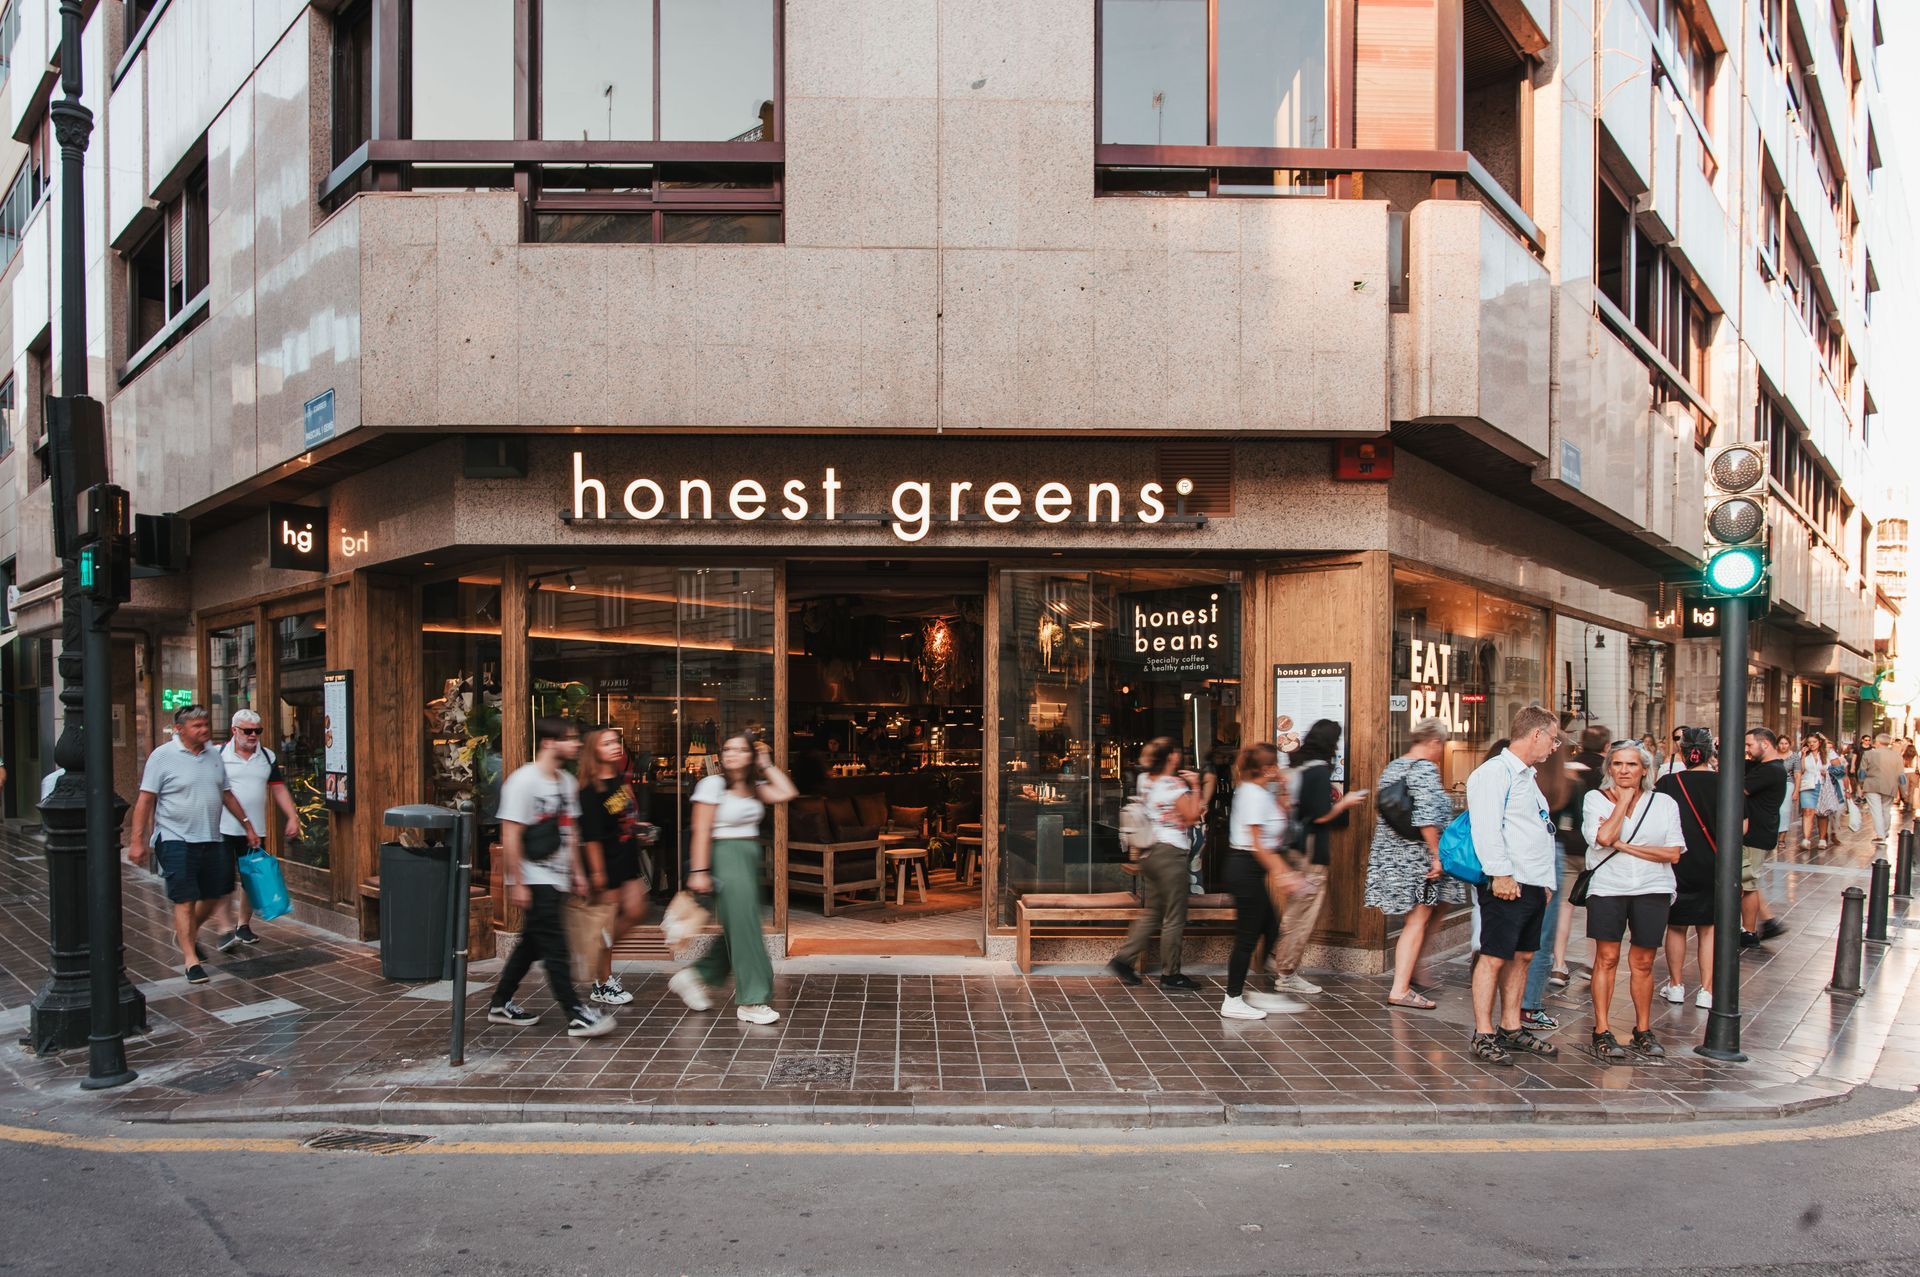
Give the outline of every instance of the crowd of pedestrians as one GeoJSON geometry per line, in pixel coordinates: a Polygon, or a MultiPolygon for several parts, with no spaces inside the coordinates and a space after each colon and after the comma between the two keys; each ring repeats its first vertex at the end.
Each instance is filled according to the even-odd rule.
{"type": "MultiPolygon", "coordinates": [[[[1568,987],[1575,912],[1584,908],[1595,1056],[1608,1064],[1665,1054],[1651,1024],[1654,998],[1684,1004],[1689,933],[1699,976],[1694,1005],[1711,1009],[1721,743],[1706,728],[1676,728],[1663,763],[1651,737],[1617,739],[1591,722],[1573,740],[1556,714],[1530,705],[1464,781],[1464,816],[1441,778],[1452,726],[1434,717],[1412,723],[1406,752],[1379,773],[1363,904],[1401,922],[1385,1004],[1412,1011],[1436,1009],[1420,965],[1449,908],[1472,907],[1471,1056],[1493,1066],[1522,1055],[1558,1057],[1546,993],[1568,987]],[[1633,1025],[1615,1027],[1612,1008],[1624,944],[1633,1025]],[[1457,836],[1475,873],[1448,862],[1448,843],[1457,836]]],[[[525,1027],[542,1018],[514,999],[535,962],[541,965],[570,1037],[599,1037],[614,1029],[613,1008],[633,1001],[611,964],[614,945],[645,916],[655,836],[617,728],[580,729],[570,718],[537,721],[535,758],[505,779],[498,806],[505,883],[521,925],[486,1012],[489,1022],[525,1027]]],[[[1285,754],[1269,742],[1240,748],[1233,769],[1225,880],[1237,914],[1220,1016],[1242,1021],[1302,1010],[1321,989],[1298,970],[1330,890],[1331,836],[1370,795],[1336,783],[1341,726],[1321,719],[1285,754]]],[[[130,859],[156,857],[172,906],[186,979],[207,980],[199,932],[213,921],[219,950],[258,942],[234,868],[278,813],[286,839],[299,837],[300,821],[255,712],[236,711],[227,745],[211,747],[209,712],[194,705],[176,713],[174,736],[148,756],[131,824],[130,859]]],[[[721,931],[702,958],[672,975],[668,987],[694,1011],[710,1010],[730,979],[738,1019],[773,1024],[773,971],[762,937],[762,827],[767,808],[798,796],[762,738],[742,733],[723,742],[716,770],[694,786],[686,889],[721,931]]],[[[1760,888],[1767,858],[1796,831],[1807,849],[1822,850],[1866,813],[1880,843],[1913,782],[1914,748],[1883,735],[1837,746],[1816,731],[1795,744],[1758,725],[1741,741],[1741,944],[1752,947],[1783,933],[1760,888]]],[[[1215,782],[1186,768],[1179,744],[1161,737],[1141,750],[1133,804],[1140,832],[1131,855],[1143,905],[1108,970],[1131,986],[1157,932],[1161,988],[1177,994],[1203,988],[1181,967],[1194,851],[1206,826],[1215,782]]]]}

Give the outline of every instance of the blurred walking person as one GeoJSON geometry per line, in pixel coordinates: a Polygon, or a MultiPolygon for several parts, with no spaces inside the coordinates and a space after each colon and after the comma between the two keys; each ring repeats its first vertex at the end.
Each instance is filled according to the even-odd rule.
{"type": "Polygon", "coordinates": [[[1150,741],[1142,750],[1136,791],[1153,827],[1154,843],[1140,858],[1143,909],[1130,928],[1128,937],[1107,967],[1125,983],[1136,985],[1142,982],[1136,966],[1156,928],[1161,932],[1161,985],[1167,990],[1194,991],[1202,987],[1182,972],[1182,948],[1189,904],[1189,859],[1191,851],[1189,828],[1204,815],[1198,775],[1181,769],[1182,752],[1170,738],[1162,737],[1150,741]]]}
{"type": "Polygon", "coordinates": [[[1236,778],[1230,821],[1230,849],[1225,878],[1236,904],[1236,927],[1221,1015],[1231,1019],[1261,1019],[1270,1013],[1301,1011],[1305,1004],[1280,992],[1266,993],[1244,988],[1254,953],[1259,944],[1273,945],[1280,935],[1274,896],[1291,892],[1299,876],[1280,855],[1289,824],[1275,795],[1281,781],[1277,750],[1272,744],[1253,744],[1241,749],[1235,768],[1236,778]]]}
{"type": "Polygon", "coordinates": [[[1370,845],[1364,904],[1390,917],[1404,918],[1395,951],[1393,978],[1386,1000],[1393,1007],[1432,1010],[1438,1004],[1412,987],[1427,940],[1449,907],[1469,903],[1470,887],[1442,872],[1438,849],[1440,831],[1453,819],[1452,804],[1437,767],[1450,731],[1442,720],[1429,716],[1413,724],[1408,752],[1385,766],[1375,788],[1381,810],[1370,845]],[[1388,798],[1405,793],[1405,829],[1395,823],[1402,815],[1398,804],[1390,815],[1388,798]]]}

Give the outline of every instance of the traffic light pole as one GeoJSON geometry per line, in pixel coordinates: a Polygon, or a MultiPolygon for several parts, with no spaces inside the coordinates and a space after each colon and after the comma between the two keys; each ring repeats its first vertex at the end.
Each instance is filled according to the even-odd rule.
{"type": "Polygon", "coordinates": [[[60,399],[47,402],[54,532],[62,569],[60,670],[62,725],[54,756],[63,773],[41,808],[48,852],[50,976],[30,1007],[29,1045],[39,1053],[89,1046],[88,1090],[122,1085],[136,1076],[126,1065],[123,1034],[146,1025],[145,999],[124,979],[118,825],[123,805],[113,792],[110,603],[102,606],[83,589],[77,501],[83,489],[106,480],[98,405],[88,400],[83,163],[94,121],[81,102],[81,0],[61,0],[61,95],[47,107],[60,149],[60,399]]]}
{"type": "Polygon", "coordinates": [[[1739,597],[1716,600],[1720,611],[1721,662],[1720,681],[1720,751],[1717,792],[1716,856],[1714,894],[1715,906],[1713,1006],[1709,1014],[1704,1044],[1696,1048],[1697,1053],[1717,1060],[1739,1062],[1748,1058],[1740,1049],[1739,981],[1740,977],[1741,885],[1744,803],[1743,767],[1746,724],[1750,598],[1739,597]]]}

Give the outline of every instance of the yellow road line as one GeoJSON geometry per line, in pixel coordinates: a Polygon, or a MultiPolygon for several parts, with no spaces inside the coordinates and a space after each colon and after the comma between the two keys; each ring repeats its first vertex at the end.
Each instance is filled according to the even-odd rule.
{"type": "MultiPolygon", "coordinates": [[[[998,1139],[957,1134],[949,1138],[831,1140],[809,1137],[786,1139],[708,1137],[699,1139],[526,1140],[522,1139],[438,1141],[397,1150],[399,1156],[864,1156],[953,1155],[1029,1157],[1038,1156],[1107,1156],[1194,1153],[1250,1155],[1330,1153],[1391,1154],[1577,1153],[1678,1151],[1857,1138],[1920,1127],[1920,1101],[1881,1114],[1818,1126],[1786,1128],[1744,1125],[1740,1129],[1642,1134],[1532,1134],[1496,1137],[1392,1136],[1306,1136],[1235,1138],[1177,1137],[1163,1141],[998,1139]]],[[[0,1142],[100,1153],[312,1153],[295,1137],[141,1137],[93,1136],[0,1124],[0,1142]]]]}

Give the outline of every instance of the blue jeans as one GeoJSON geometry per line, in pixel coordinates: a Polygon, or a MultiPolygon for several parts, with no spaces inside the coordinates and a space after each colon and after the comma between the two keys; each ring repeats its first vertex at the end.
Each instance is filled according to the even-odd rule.
{"type": "Polygon", "coordinates": [[[1529,965],[1522,1003],[1524,1010],[1539,1010],[1544,1008],[1544,999],[1552,965],[1552,956],[1559,912],[1566,906],[1565,893],[1571,888],[1572,876],[1565,870],[1563,857],[1555,851],[1556,882],[1554,891],[1549,895],[1542,924],[1540,945],[1529,965]]]}

